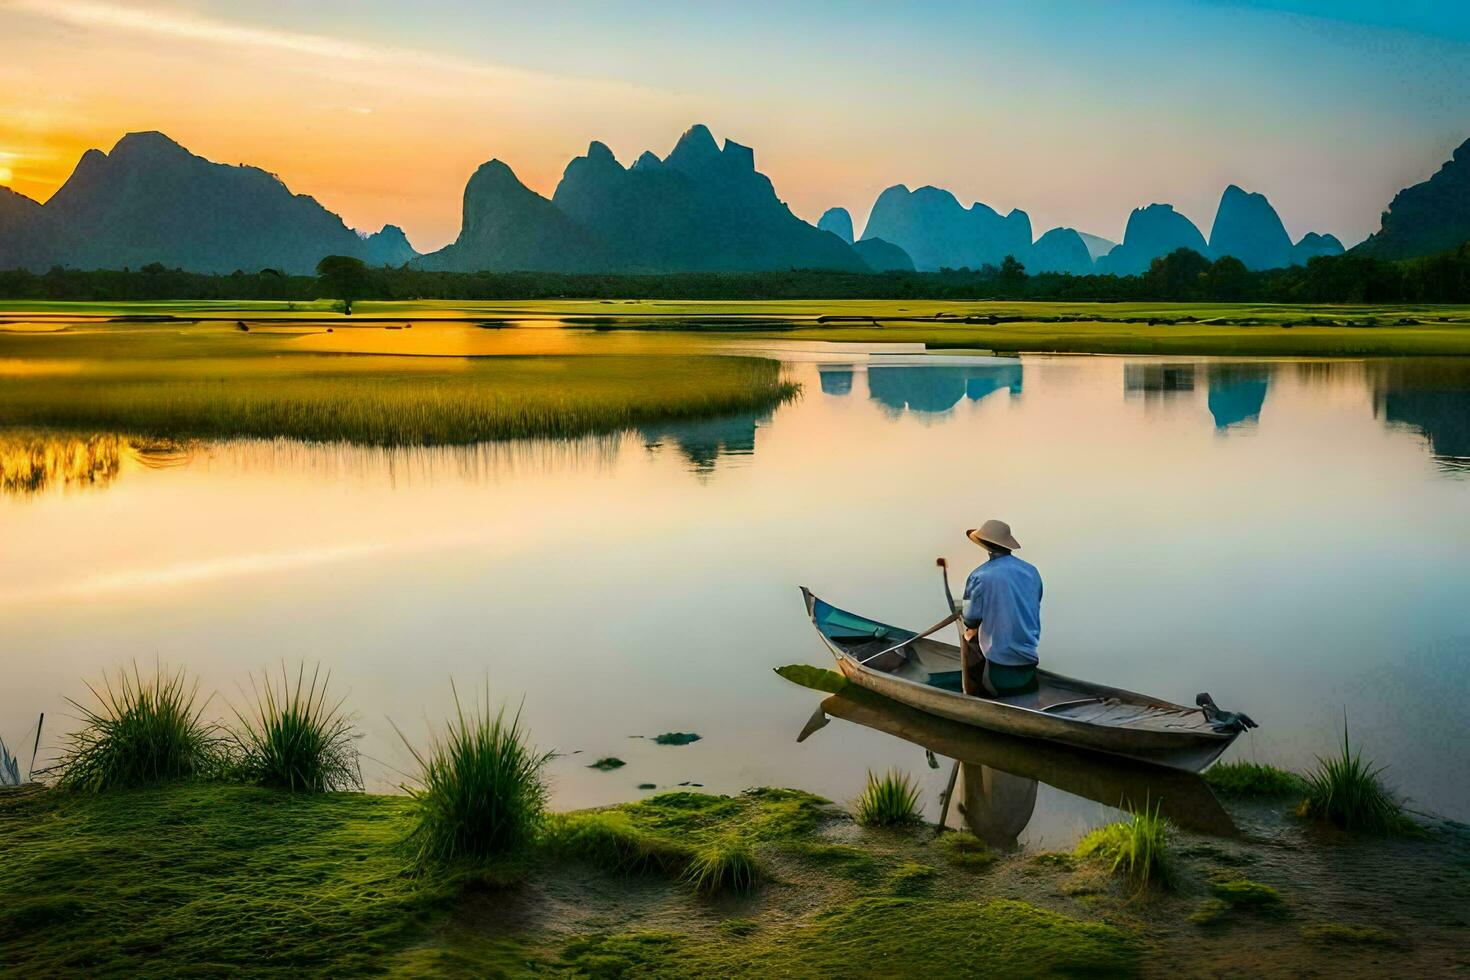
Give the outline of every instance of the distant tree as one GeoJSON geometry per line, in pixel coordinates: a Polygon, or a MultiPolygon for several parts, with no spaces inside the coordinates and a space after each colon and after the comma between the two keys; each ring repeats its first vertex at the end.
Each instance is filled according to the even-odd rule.
{"type": "Polygon", "coordinates": [[[328,296],[341,299],[344,305],[344,315],[351,316],[353,301],[366,295],[371,285],[371,277],[367,267],[362,260],[350,256],[330,255],[320,260],[316,268],[320,290],[328,296]]]}
{"type": "Polygon", "coordinates": [[[1210,261],[1193,249],[1181,248],[1167,255],[1153,259],[1148,271],[1144,276],[1146,290],[1151,298],[1170,300],[1185,300],[1198,298],[1203,294],[1210,265],[1210,261]]]}
{"type": "Polygon", "coordinates": [[[1211,264],[1206,275],[1205,293],[1207,298],[1215,300],[1238,301],[1246,298],[1251,286],[1250,272],[1242,261],[1229,255],[1221,257],[1211,264]]]}
{"type": "Polygon", "coordinates": [[[1018,286],[1026,280],[1025,266],[1012,255],[1007,254],[1004,259],[999,270],[999,277],[1007,286],[1018,286]]]}

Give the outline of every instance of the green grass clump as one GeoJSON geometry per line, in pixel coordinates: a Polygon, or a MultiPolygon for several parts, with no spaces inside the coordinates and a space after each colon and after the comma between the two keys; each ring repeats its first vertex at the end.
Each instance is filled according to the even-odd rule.
{"type": "Polygon", "coordinates": [[[1203,774],[1203,778],[1215,792],[1223,796],[1235,798],[1276,798],[1295,795],[1304,792],[1307,784],[1301,776],[1278,767],[1252,762],[1217,763],[1203,774]]]}
{"type": "Polygon", "coordinates": [[[1358,926],[1327,922],[1304,925],[1301,930],[1302,936],[1307,941],[1326,946],[1348,945],[1387,946],[1396,945],[1399,941],[1394,934],[1375,926],[1358,926]]]}
{"type": "Polygon", "coordinates": [[[804,841],[792,846],[791,851],[807,862],[830,870],[846,878],[864,883],[871,882],[877,878],[878,863],[868,850],[851,845],[809,841],[804,841]]]}
{"type": "Polygon", "coordinates": [[[761,869],[754,852],[749,844],[735,837],[706,844],[696,849],[681,878],[687,884],[699,895],[710,896],[727,893],[744,893],[752,890],[762,875],[761,869]]]}
{"type": "Polygon", "coordinates": [[[547,793],[542,771],[550,756],[530,747],[518,713],[508,719],[503,708],[491,716],[487,698],[479,713],[466,716],[455,690],[456,717],[450,721],[443,736],[434,738],[424,755],[404,740],[420,766],[419,787],[407,787],[417,821],[407,840],[419,866],[514,855],[533,842],[542,823],[547,793]]]}
{"type": "Polygon", "coordinates": [[[1330,758],[1318,758],[1318,768],[1307,775],[1307,794],[1297,810],[1298,815],[1328,822],[1344,830],[1386,835],[1411,832],[1415,824],[1405,815],[1401,802],[1383,786],[1379,776],[1383,770],[1363,761],[1360,754],[1351,750],[1348,732],[1345,724],[1341,754],[1330,758]]]}
{"type": "Polygon", "coordinates": [[[885,890],[894,895],[903,896],[913,896],[922,894],[928,891],[939,872],[936,868],[914,862],[904,862],[891,870],[885,878],[884,883],[885,890]]]}
{"type": "Polygon", "coordinates": [[[1122,875],[1141,890],[1153,883],[1168,886],[1172,877],[1172,860],[1169,842],[1169,825],[1159,812],[1156,804],[1153,809],[1132,812],[1128,819],[1101,827],[1084,836],[1073,852],[1078,859],[1099,859],[1108,863],[1113,873],[1122,875]]]}
{"type": "Polygon", "coordinates": [[[553,815],[546,825],[544,841],[551,853],[588,861],[619,874],[681,874],[695,856],[690,845],[651,832],[638,826],[628,814],[619,809],[553,815]]]}
{"type": "Polygon", "coordinates": [[[1275,888],[1234,874],[1222,873],[1214,876],[1210,883],[1210,890],[1213,896],[1233,908],[1262,909],[1277,907],[1282,904],[1281,895],[1275,888]]]}
{"type": "Polygon", "coordinates": [[[106,679],[101,691],[89,685],[98,705],[94,708],[69,700],[81,713],[81,728],[69,737],[67,747],[55,769],[60,787],[88,792],[139,786],[216,774],[220,761],[220,738],[215,726],[201,720],[206,701],[199,700],[197,683],[187,684],[183,669],[171,675],[156,667],[153,677],[144,680],[135,663],[131,678],[126,671],[119,671],[116,688],[106,679]]]}
{"type": "Polygon", "coordinates": [[[951,832],[942,835],[933,843],[944,851],[947,861],[954,866],[971,870],[979,870],[990,866],[997,860],[997,856],[984,841],[970,833],[964,832],[951,832]]]}
{"type": "Polygon", "coordinates": [[[880,777],[869,771],[865,791],[854,803],[854,816],[858,823],[866,826],[887,827],[909,825],[920,822],[919,802],[920,796],[919,790],[906,773],[892,770],[880,777]]]}
{"type": "Polygon", "coordinates": [[[259,686],[251,679],[256,704],[250,713],[235,711],[241,726],[231,734],[236,754],[234,765],[239,774],[253,783],[296,791],[321,792],[363,788],[356,744],[357,732],[350,718],[342,713],[342,701],[327,702],[328,677],[322,678],[317,667],[310,682],[305,681],[303,663],[293,683],[283,666],[279,686],[265,673],[259,686]]]}

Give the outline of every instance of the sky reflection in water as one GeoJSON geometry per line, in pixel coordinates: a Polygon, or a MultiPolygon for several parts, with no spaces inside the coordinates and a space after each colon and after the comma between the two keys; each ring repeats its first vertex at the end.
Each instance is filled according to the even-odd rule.
{"type": "MultiPolygon", "coordinates": [[[[916,744],[846,720],[797,747],[792,740],[820,697],[778,679],[768,668],[793,661],[827,665],[798,601],[797,584],[887,621],[917,626],[933,621],[941,599],[931,560],[943,553],[962,566],[980,559],[961,531],[990,515],[1007,518],[1047,580],[1043,658],[1055,669],[1188,702],[1201,689],[1263,722],[1231,754],[1301,767],[1334,747],[1346,710],[1355,740],[1420,807],[1470,818],[1470,790],[1456,776],[1470,750],[1464,714],[1470,622],[1463,596],[1470,577],[1470,375],[1453,361],[1263,362],[1037,357],[1015,361],[877,356],[844,363],[793,363],[806,396],[770,415],[653,427],[623,437],[414,451],[253,442],[182,447],[138,446],[106,436],[80,448],[0,436],[0,610],[7,656],[0,715],[8,741],[47,711],[49,743],[84,681],[130,661],[184,663],[235,704],[249,672],[282,660],[322,660],[358,711],[374,786],[395,785],[409,758],[387,719],[417,739],[449,708],[449,679],[524,705],[530,727],[543,746],[572,753],[551,764],[559,807],[637,797],[640,782],[731,791],[754,784],[794,784],[842,800],[859,791],[865,770],[899,765],[923,780],[932,817],[949,769],[930,770],[916,744]],[[674,748],[631,736],[696,730],[704,740],[674,748]],[[609,774],[585,766],[605,754],[630,763],[609,774]]],[[[1042,784],[1019,841],[1062,843],[1109,813],[1103,804],[1042,784]]]]}

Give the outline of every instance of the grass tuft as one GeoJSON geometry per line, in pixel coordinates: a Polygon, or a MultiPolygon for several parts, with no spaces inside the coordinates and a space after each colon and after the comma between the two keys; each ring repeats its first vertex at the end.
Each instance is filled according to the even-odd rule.
{"type": "Polygon", "coordinates": [[[405,787],[412,799],[416,821],[407,841],[419,866],[515,855],[533,842],[543,821],[547,794],[542,771],[550,756],[530,747],[518,713],[507,719],[504,708],[490,715],[488,691],[481,711],[467,716],[455,691],[456,714],[442,737],[435,737],[424,755],[404,739],[420,767],[419,787],[405,787]]]}
{"type": "Polygon", "coordinates": [[[81,713],[82,728],[70,736],[68,746],[54,770],[62,787],[87,792],[148,785],[217,773],[220,762],[220,738],[214,725],[204,722],[201,716],[208,699],[199,701],[197,683],[187,684],[183,670],[168,675],[157,667],[152,678],[144,679],[134,663],[131,678],[125,670],[118,672],[116,688],[106,679],[101,691],[89,685],[98,705],[93,709],[68,699],[81,713]]]}
{"type": "Polygon", "coordinates": [[[1307,785],[1306,780],[1297,774],[1272,765],[1243,761],[1216,764],[1203,774],[1203,778],[1216,793],[1230,798],[1276,798],[1295,795],[1303,792],[1307,785]]]}
{"type": "Polygon", "coordinates": [[[935,845],[943,849],[948,862],[954,866],[971,870],[979,870],[990,866],[997,860],[997,856],[984,841],[970,833],[962,832],[944,833],[935,841],[935,845]]]}
{"type": "Polygon", "coordinates": [[[1300,930],[1304,940],[1325,946],[1338,946],[1342,945],[1357,946],[1388,946],[1397,945],[1400,940],[1392,933],[1374,926],[1360,926],[1329,922],[1304,925],[1300,930]]]}
{"type": "Polygon", "coordinates": [[[1131,812],[1129,818],[1094,830],[1082,838],[1073,854],[1080,859],[1099,859],[1110,863],[1110,872],[1122,875],[1142,891],[1153,882],[1168,887],[1172,879],[1172,859],[1169,844],[1169,823],[1160,815],[1157,803],[1152,809],[1131,812]]]}
{"type": "Polygon", "coordinates": [[[619,810],[605,810],[556,815],[547,824],[544,842],[554,854],[586,860],[619,874],[681,873],[693,859],[693,849],[689,846],[639,828],[626,813],[619,810]]]}
{"type": "Polygon", "coordinates": [[[1415,825],[1404,813],[1402,804],[1379,780],[1383,767],[1375,768],[1351,749],[1348,731],[1345,722],[1341,753],[1335,757],[1318,759],[1318,768],[1306,776],[1307,794],[1297,809],[1298,815],[1328,822],[1344,830],[1386,835],[1412,832],[1415,825]]]}
{"type": "Polygon", "coordinates": [[[750,844],[735,838],[727,838],[714,841],[696,849],[681,878],[687,884],[698,894],[705,897],[729,893],[745,893],[753,890],[763,873],[750,844]]]}
{"type": "Polygon", "coordinates": [[[908,775],[895,769],[880,777],[869,771],[865,791],[854,803],[854,817],[858,823],[867,826],[889,827],[916,824],[922,819],[919,810],[920,792],[908,775]]]}
{"type": "Polygon", "coordinates": [[[283,663],[279,685],[264,671],[259,686],[251,679],[256,704],[249,714],[235,710],[241,727],[231,733],[236,755],[235,766],[240,776],[252,783],[295,791],[320,792],[363,788],[356,744],[357,732],[350,718],[342,713],[342,702],[328,703],[327,692],[330,675],[321,678],[319,665],[309,683],[305,680],[303,663],[293,683],[283,663]]]}

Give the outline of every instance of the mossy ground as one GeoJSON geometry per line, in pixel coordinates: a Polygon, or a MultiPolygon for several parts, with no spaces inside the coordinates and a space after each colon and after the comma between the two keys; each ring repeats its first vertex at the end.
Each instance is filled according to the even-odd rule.
{"type": "Polygon", "coordinates": [[[1245,839],[1223,843],[1180,834],[1177,888],[1144,900],[1092,862],[993,852],[967,834],[934,835],[932,827],[868,830],[817,797],[791,790],[760,790],[732,797],[679,792],[553,820],[616,821],[642,845],[680,856],[717,842],[736,842],[754,855],[763,872],[754,890],[701,896],[681,877],[679,864],[615,868],[547,844],[515,867],[418,873],[401,844],[410,826],[406,799],[348,794],[310,795],[223,785],[185,785],[88,797],[33,790],[0,792],[0,961],[12,975],[205,974],[571,976],[1179,976],[1207,961],[1223,972],[1365,974],[1393,966],[1406,975],[1439,975],[1463,960],[1464,921],[1455,917],[1470,897],[1470,879],[1455,863],[1470,852],[1470,832],[1445,824],[1416,839],[1322,842],[1278,808],[1244,812],[1245,839]],[[1227,910],[1206,927],[1189,918],[1207,899],[1227,910]],[[1246,898],[1274,890],[1276,902],[1252,911],[1246,898]],[[985,854],[984,862],[952,861],[954,855],[985,854]]]}

